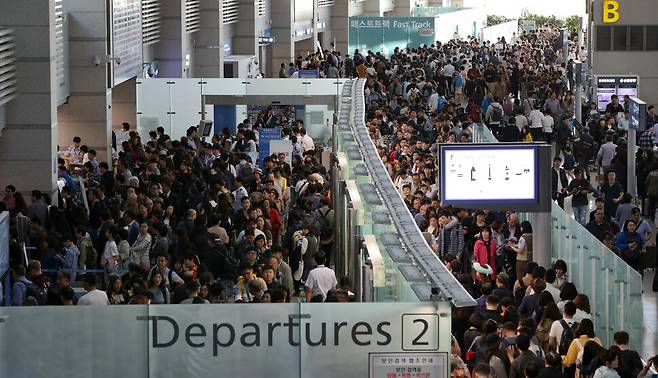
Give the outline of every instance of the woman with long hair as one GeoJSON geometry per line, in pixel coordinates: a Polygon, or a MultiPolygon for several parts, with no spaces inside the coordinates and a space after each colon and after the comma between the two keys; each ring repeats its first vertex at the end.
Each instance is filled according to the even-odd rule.
{"type": "Polygon", "coordinates": [[[170,304],[170,294],[165,284],[165,281],[160,271],[156,269],[148,281],[148,289],[153,295],[152,304],[170,304]]]}
{"type": "Polygon", "coordinates": [[[548,350],[549,342],[549,336],[552,325],[555,321],[559,321],[563,317],[560,311],[555,303],[551,303],[545,307],[539,320],[536,333],[541,345],[542,349],[548,350]]]}
{"type": "Polygon", "coordinates": [[[507,378],[509,374],[511,364],[506,353],[500,349],[500,344],[501,340],[500,336],[494,333],[487,336],[485,341],[486,347],[484,362],[488,364],[491,372],[490,377],[493,378],[507,378]]]}
{"type": "Polygon", "coordinates": [[[600,356],[601,366],[597,368],[593,375],[593,378],[620,378],[619,374],[618,374],[616,369],[620,367],[621,357],[619,351],[611,348],[602,353],[600,356]]]}
{"type": "Polygon", "coordinates": [[[106,293],[110,304],[114,305],[123,304],[126,302],[124,294],[122,291],[122,281],[120,276],[113,274],[109,276],[108,288],[106,293]]]}

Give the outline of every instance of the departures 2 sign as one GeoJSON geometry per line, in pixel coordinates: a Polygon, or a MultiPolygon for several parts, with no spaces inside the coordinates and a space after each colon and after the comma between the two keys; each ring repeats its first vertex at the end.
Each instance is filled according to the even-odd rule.
{"type": "MultiPolygon", "coordinates": [[[[325,377],[320,372],[332,373],[325,376],[364,377],[368,375],[369,353],[449,352],[450,348],[450,309],[437,310],[434,304],[364,303],[360,304],[247,305],[223,306],[198,306],[194,309],[168,306],[152,306],[148,316],[139,317],[138,321],[149,323],[149,359],[157,362],[150,367],[165,374],[180,369],[180,357],[198,360],[196,374],[215,374],[212,376],[258,376],[267,371],[289,372],[291,366],[299,365],[302,377],[312,370],[314,378],[325,377]]],[[[447,373],[447,363],[439,371],[447,373]]]]}

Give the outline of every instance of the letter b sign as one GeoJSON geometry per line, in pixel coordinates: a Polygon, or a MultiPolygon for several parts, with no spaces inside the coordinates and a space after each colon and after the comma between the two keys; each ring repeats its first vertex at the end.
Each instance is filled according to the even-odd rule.
{"type": "Polygon", "coordinates": [[[620,17],[619,10],[619,2],[615,0],[603,0],[603,23],[614,23],[618,21],[620,17]]]}
{"type": "Polygon", "coordinates": [[[439,349],[439,318],[438,314],[402,314],[402,350],[407,351],[434,351],[439,349]]]}

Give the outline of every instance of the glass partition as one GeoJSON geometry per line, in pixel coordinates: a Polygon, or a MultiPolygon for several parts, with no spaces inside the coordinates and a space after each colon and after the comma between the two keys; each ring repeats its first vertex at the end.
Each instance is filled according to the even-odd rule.
{"type": "Polygon", "coordinates": [[[569,279],[575,284],[579,292],[586,294],[589,298],[597,336],[599,336],[606,346],[613,342],[614,331],[623,330],[629,332],[632,342],[640,343],[643,323],[642,298],[642,276],[610,250],[555,203],[552,203],[552,247],[551,256],[552,260],[562,259],[567,263],[569,279]]]}

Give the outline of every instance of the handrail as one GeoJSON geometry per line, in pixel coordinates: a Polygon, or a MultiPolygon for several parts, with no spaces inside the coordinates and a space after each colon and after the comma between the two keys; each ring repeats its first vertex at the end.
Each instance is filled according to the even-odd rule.
{"type": "Polygon", "coordinates": [[[395,187],[381,159],[365,125],[365,98],[364,93],[365,79],[358,79],[353,83],[352,98],[353,107],[350,116],[350,126],[353,132],[371,176],[386,205],[401,238],[409,251],[430,280],[432,287],[440,289],[440,294],[444,299],[449,300],[457,307],[475,306],[476,302],[472,297],[448,270],[443,263],[432,250],[418,227],[399,192],[395,187]]]}

